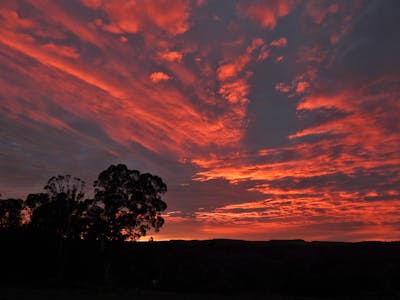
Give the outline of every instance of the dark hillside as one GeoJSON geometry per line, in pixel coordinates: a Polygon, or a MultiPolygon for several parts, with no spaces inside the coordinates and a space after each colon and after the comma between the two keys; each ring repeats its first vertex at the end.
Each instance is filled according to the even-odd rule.
{"type": "Polygon", "coordinates": [[[16,232],[4,231],[0,233],[1,247],[0,251],[2,259],[0,277],[2,285],[8,287],[52,287],[57,286],[70,287],[111,286],[121,288],[155,289],[161,292],[212,293],[230,294],[241,293],[299,295],[311,296],[376,295],[400,295],[400,242],[387,243],[376,242],[349,243],[289,241],[251,242],[231,240],[184,241],[132,243],[107,243],[103,249],[99,242],[79,241],[60,241],[59,239],[21,231],[16,232]]]}

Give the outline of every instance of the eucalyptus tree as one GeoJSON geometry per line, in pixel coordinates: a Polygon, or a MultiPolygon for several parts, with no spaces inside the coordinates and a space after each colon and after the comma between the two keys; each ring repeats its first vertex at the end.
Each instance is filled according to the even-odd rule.
{"type": "Polygon", "coordinates": [[[92,238],[102,240],[136,240],[147,234],[148,230],[153,229],[157,231],[163,226],[164,220],[161,214],[167,207],[167,204],[163,201],[161,197],[167,190],[167,186],[160,177],[147,173],[141,173],[137,170],[129,170],[125,164],[120,164],[116,165],[112,165],[100,173],[97,180],[94,183],[94,198],[88,209],[87,213],[91,220],[91,226],[87,233],[88,238],[92,238]]]}
{"type": "Polygon", "coordinates": [[[29,194],[25,202],[26,207],[30,212],[30,225],[35,228],[49,233],[53,233],[64,238],[80,238],[84,227],[82,215],[85,210],[84,205],[84,192],[85,182],[79,178],[68,175],[59,175],[50,178],[44,188],[47,193],[29,194]]]}

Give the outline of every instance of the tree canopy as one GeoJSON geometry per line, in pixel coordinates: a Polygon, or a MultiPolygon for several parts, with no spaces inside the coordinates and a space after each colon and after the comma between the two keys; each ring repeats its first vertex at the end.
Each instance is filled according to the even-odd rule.
{"type": "Polygon", "coordinates": [[[137,239],[145,235],[150,228],[154,228],[156,232],[165,223],[160,213],[167,208],[167,204],[161,199],[161,195],[167,191],[167,187],[160,177],[146,173],[142,174],[136,170],[131,170],[122,164],[117,165],[113,165],[99,174],[98,179],[94,182],[95,192],[95,197],[91,209],[97,210],[97,226],[92,228],[99,228],[99,232],[91,232],[95,235],[110,240],[114,240],[137,239]]]}
{"type": "Polygon", "coordinates": [[[79,238],[81,234],[81,218],[83,198],[84,196],[83,189],[85,185],[84,181],[78,178],[68,175],[60,176],[50,178],[44,188],[48,193],[33,194],[29,194],[25,202],[26,206],[30,213],[30,226],[39,230],[58,235],[67,238],[79,238]]]}

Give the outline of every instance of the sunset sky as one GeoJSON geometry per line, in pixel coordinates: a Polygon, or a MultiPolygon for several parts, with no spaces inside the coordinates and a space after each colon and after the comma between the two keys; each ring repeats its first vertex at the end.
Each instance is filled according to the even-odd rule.
{"type": "Polygon", "coordinates": [[[32,192],[40,192],[50,176],[68,173],[86,180],[88,196],[97,175],[111,164],[124,163],[130,168],[158,175],[168,184],[166,224],[154,239],[193,239],[230,238],[252,240],[291,239],[352,241],[369,240],[400,240],[400,0],[307,1],[153,0],[48,0],[0,0],[0,191],[2,198],[23,197],[32,192]]]}

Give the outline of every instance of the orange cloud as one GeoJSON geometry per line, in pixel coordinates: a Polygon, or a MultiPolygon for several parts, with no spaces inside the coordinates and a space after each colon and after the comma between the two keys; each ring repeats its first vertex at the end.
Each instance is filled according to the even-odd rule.
{"type": "Polygon", "coordinates": [[[177,51],[168,51],[159,54],[160,58],[169,62],[178,62],[178,63],[182,62],[183,55],[181,52],[177,51]]]}
{"type": "Polygon", "coordinates": [[[157,83],[161,81],[167,81],[173,79],[170,76],[162,72],[155,72],[149,75],[150,79],[150,80],[155,83],[157,83]]]}
{"type": "Polygon", "coordinates": [[[301,81],[297,83],[296,89],[296,93],[299,94],[303,94],[310,86],[311,85],[307,82],[305,81],[301,81]]]}
{"type": "MultiPolygon", "coordinates": [[[[252,41],[250,45],[246,48],[245,53],[237,57],[232,61],[222,64],[217,70],[217,77],[220,82],[219,94],[231,104],[238,104],[245,105],[248,101],[247,96],[250,90],[250,85],[246,82],[251,75],[251,72],[245,72],[245,70],[252,60],[259,61],[261,56],[266,56],[261,58],[264,59],[269,56],[263,54],[268,51],[265,47],[265,43],[260,37],[252,41]],[[260,50],[257,58],[253,57],[256,50],[260,50]]],[[[245,112],[243,109],[236,110],[237,114],[243,119],[245,112]]]]}
{"type": "MultiPolygon", "coordinates": [[[[220,81],[224,81],[232,78],[238,76],[249,63],[251,60],[252,53],[258,48],[264,46],[265,42],[259,38],[253,40],[250,46],[247,47],[245,54],[238,56],[233,62],[221,65],[217,70],[217,76],[220,81]]],[[[263,49],[260,50],[263,51],[263,49]]]]}
{"type": "Polygon", "coordinates": [[[228,82],[229,83],[225,83],[220,87],[219,92],[223,97],[231,103],[234,104],[241,103],[239,104],[244,104],[248,102],[248,100],[246,97],[249,92],[250,88],[245,79],[240,79],[240,80],[228,82]]]}

